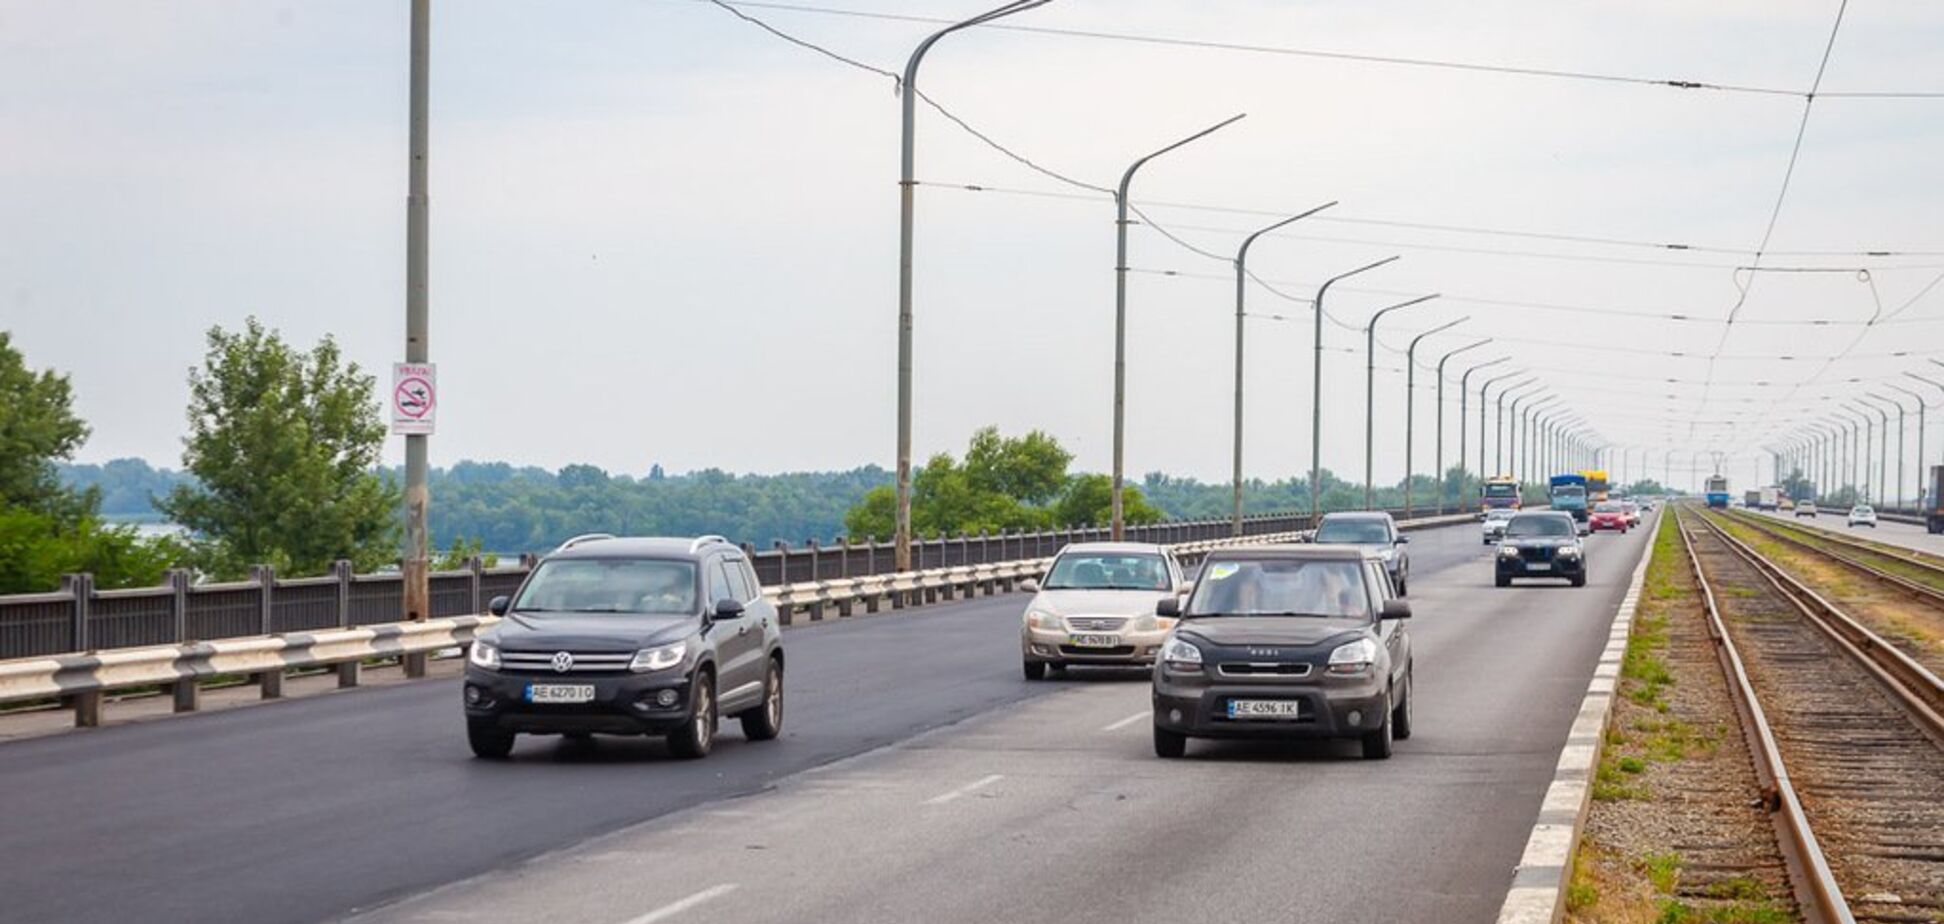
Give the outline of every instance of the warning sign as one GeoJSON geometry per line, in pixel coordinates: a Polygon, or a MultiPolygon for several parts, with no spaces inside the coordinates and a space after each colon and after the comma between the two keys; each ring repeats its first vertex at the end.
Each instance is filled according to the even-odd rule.
{"type": "Polygon", "coordinates": [[[393,369],[393,385],[391,402],[392,418],[392,433],[400,435],[432,435],[435,430],[437,405],[436,364],[427,363],[395,363],[393,369]]]}

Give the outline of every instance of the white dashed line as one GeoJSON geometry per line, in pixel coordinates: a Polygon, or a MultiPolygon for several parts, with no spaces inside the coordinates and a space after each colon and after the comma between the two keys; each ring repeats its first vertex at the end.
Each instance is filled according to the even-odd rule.
{"type": "Polygon", "coordinates": [[[1151,712],[1146,710],[1117,721],[1104,727],[1103,732],[1113,732],[1131,725],[1150,716],[1151,712]]]}
{"type": "Polygon", "coordinates": [[[950,802],[1003,779],[1002,775],[994,774],[926,800],[923,805],[938,805],[950,802]]]}
{"type": "Polygon", "coordinates": [[[712,887],[628,920],[625,924],[655,924],[673,917],[685,911],[734,891],[738,886],[732,883],[724,883],[712,887]]]}

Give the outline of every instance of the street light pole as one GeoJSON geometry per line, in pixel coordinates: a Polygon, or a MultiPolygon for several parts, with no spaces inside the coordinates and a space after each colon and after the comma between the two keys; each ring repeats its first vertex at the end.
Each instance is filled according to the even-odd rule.
{"type": "MultiPolygon", "coordinates": [[[[1473,372],[1509,361],[1509,356],[1475,365],[1464,372],[1461,378],[1459,415],[1457,421],[1457,428],[1459,432],[1458,465],[1461,475],[1459,488],[1462,490],[1465,480],[1467,449],[1467,424],[1469,388],[1468,381],[1473,372]]],[[[1481,388],[1481,404],[1483,401],[1483,393],[1481,388]]]]}
{"type": "MultiPolygon", "coordinates": [[[[429,92],[430,0],[412,0],[410,11],[409,61],[406,338],[405,361],[411,364],[429,363],[429,92]]],[[[401,565],[403,618],[408,622],[429,619],[431,612],[428,524],[429,502],[427,434],[406,435],[405,520],[405,547],[401,565]]],[[[418,654],[404,657],[405,673],[414,678],[426,674],[426,655],[418,654]]]]}
{"type": "MultiPolygon", "coordinates": [[[[1469,316],[1464,316],[1419,334],[1408,343],[1406,353],[1406,420],[1404,497],[1405,501],[1405,518],[1410,518],[1413,506],[1413,488],[1412,484],[1414,472],[1413,460],[1414,386],[1415,370],[1414,355],[1416,346],[1424,339],[1469,320],[1469,316]]],[[[1442,392],[1442,371],[1440,367],[1440,399],[1442,392]]]]}
{"type": "Polygon", "coordinates": [[[900,86],[902,124],[901,149],[898,365],[898,426],[896,472],[895,568],[900,571],[911,570],[912,356],[913,309],[912,305],[915,169],[915,109],[917,98],[917,71],[923,57],[938,40],[953,32],[1043,5],[1051,0],[1016,0],[933,33],[919,43],[908,59],[900,86]]]}
{"type": "Polygon", "coordinates": [[[1366,457],[1364,489],[1364,510],[1372,509],[1374,492],[1374,354],[1375,344],[1374,333],[1378,322],[1385,314],[1437,298],[1438,294],[1430,294],[1388,306],[1374,313],[1366,326],[1366,457]]]}
{"type": "Polygon", "coordinates": [[[1310,477],[1310,509],[1311,525],[1315,526],[1320,518],[1321,366],[1323,353],[1322,324],[1325,294],[1337,282],[1401,259],[1397,254],[1331,277],[1322,283],[1313,302],[1312,462],[1310,477]]]}
{"type": "MultiPolygon", "coordinates": [[[[1921,483],[1928,484],[1928,472],[1926,460],[1926,444],[1924,436],[1924,415],[1926,406],[1920,398],[1919,407],[1919,443],[1917,455],[1918,463],[1918,475],[1921,483]]],[[[1931,379],[1911,373],[1905,372],[1908,377],[1944,391],[1944,382],[1931,379]]],[[[1932,498],[1932,504],[1944,504],[1944,498],[1932,498]]]]}
{"type": "Polygon", "coordinates": [[[1860,399],[1879,414],[1883,426],[1880,439],[1880,452],[1878,453],[1879,475],[1878,506],[1887,506],[1890,497],[1888,472],[1889,448],[1889,412],[1881,406],[1870,402],[1879,401],[1895,405],[1875,394],[1867,394],[1860,399]]]}
{"type": "Polygon", "coordinates": [[[1124,539],[1123,485],[1124,481],[1126,286],[1127,264],[1128,195],[1131,182],[1139,168],[1154,158],[1206,136],[1243,118],[1245,114],[1238,114],[1138,158],[1123,174],[1115,195],[1117,212],[1115,335],[1112,492],[1111,505],[1111,537],[1115,542],[1124,539]]]}
{"type": "MultiPolygon", "coordinates": [[[[1514,481],[1518,482],[1518,474],[1513,463],[1518,439],[1518,427],[1521,417],[1520,404],[1534,397],[1541,392],[1534,391],[1523,394],[1512,401],[1512,412],[1511,433],[1512,452],[1506,453],[1504,457],[1495,460],[1503,471],[1514,476],[1514,481]]],[[[1500,419],[1500,442],[1504,442],[1505,421],[1500,419]]],[[[1503,393],[1500,400],[1502,409],[1505,397],[1503,393]]]]}
{"type": "MultiPolygon", "coordinates": [[[[1507,392],[1526,387],[1536,382],[1536,377],[1529,377],[1502,389],[1496,404],[1496,415],[1493,419],[1497,436],[1497,444],[1493,450],[1493,465],[1496,470],[1502,457],[1503,443],[1503,422],[1504,402],[1507,392]]],[[[1480,443],[1480,459],[1481,477],[1485,477],[1485,424],[1488,407],[1484,400],[1487,389],[1499,379],[1494,379],[1485,383],[1481,390],[1480,443]]],[[[1510,373],[1499,378],[1508,378],[1521,373],[1510,373]]],[[[1500,472],[1493,471],[1494,478],[1500,472]]]]}
{"type": "MultiPolygon", "coordinates": [[[[1442,463],[1443,432],[1442,423],[1444,404],[1443,394],[1445,383],[1444,369],[1446,363],[1451,357],[1491,342],[1490,338],[1484,338],[1445,353],[1440,359],[1437,365],[1437,387],[1436,391],[1434,472],[1438,489],[1438,513],[1444,513],[1446,496],[1445,487],[1445,475],[1442,463]]],[[[1463,419],[1461,411],[1460,422],[1461,435],[1463,419]]]]}
{"type": "Polygon", "coordinates": [[[1263,235],[1338,204],[1333,201],[1299,214],[1283,219],[1254,232],[1244,239],[1233,262],[1236,285],[1234,391],[1232,535],[1241,537],[1243,529],[1243,461],[1245,325],[1246,259],[1251,245],[1263,235]]]}
{"type": "Polygon", "coordinates": [[[1520,421],[1520,437],[1517,443],[1519,455],[1515,469],[1521,484],[1525,484],[1532,474],[1531,464],[1534,444],[1533,424],[1542,409],[1547,409],[1559,400],[1558,395],[1550,395],[1527,407],[1520,421]]]}
{"type": "MultiPolygon", "coordinates": [[[[1896,406],[1898,410],[1898,429],[1896,508],[1903,509],[1903,489],[1905,482],[1905,466],[1906,452],[1905,437],[1907,429],[1906,411],[1900,400],[1883,398],[1896,406]]],[[[1918,405],[1920,426],[1920,449],[1922,438],[1923,404],[1921,395],[1893,384],[1885,383],[1885,387],[1911,396],[1916,399],[1918,405]]]]}

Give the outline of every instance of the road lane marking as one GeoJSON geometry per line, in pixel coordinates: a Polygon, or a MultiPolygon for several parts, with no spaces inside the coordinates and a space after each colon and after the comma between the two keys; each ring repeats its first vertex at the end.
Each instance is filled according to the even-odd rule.
{"type": "MultiPolygon", "coordinates": [[[[925,801],[923,805],[938,805],[950,802],[1003,779],[1003,775],[994,774],[934,797],[925,801]]],[[[638,922],[630,922],[630,924],[638,924],[638,922]]]]}
{"type": "Polygon", "coordinates": [[[692,908],[727,894],[738,888],[736,883],[724,883],[712,887],[628,920],[625,924],[656,924],[692,908]]]}
{"type": "Polygon", "coordinates": [[[1145,710],[1117,721],[1104,727],[1102,731],[1109,732],[1113,732],[1147,718],[1151,715],[1150,711],[1145,710]]]}

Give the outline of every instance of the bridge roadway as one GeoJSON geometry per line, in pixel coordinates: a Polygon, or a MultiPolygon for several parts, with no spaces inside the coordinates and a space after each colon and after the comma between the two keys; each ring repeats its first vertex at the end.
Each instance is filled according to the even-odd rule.
{"type": "Polygon", "coordinates": [[[1847,534],[1862,540],[1872,540],[1944,556],[1944,534],[1929,534],[1922,525],[1883,520],[1875,527],[1847,527],[1847,510],[1831,508],[1819,511],[1818,517],[1797,519],[1791,512],[1777,511],[1754,511],[1763,515],[1789,522],[1796,522],[1806,525],[1812,524],[1827,530],[1847,534]]]}
{"type": "Polygon", "coordinates": [[[1489,921],[1503,895],[1643,540],[1641,533],[1593,537],[1591,586],[1494,589],[1475,525],[1413,533],[1417,732],[1388,763],[1359,761],[1351,744],[1196,743],[1187,761],[1160,762],[1149,749],[1144,673],[1075,673],[1072,680],[1028,684],[1017,670],[1018,595],[965,601],[790,631],[789,716],[780,742],[746,744],[732,727],[707,761],[672,761],[658,742],[606,738],[586,749],[547,739],[525,740],[508,764],[473,761],[464,744],[454,681],[426,681],[0,744],[0,921],[307,922],[357,916],[370,921],[928,921],[1205,919],[1228,913],[1322,921],[1489,921]]]}

